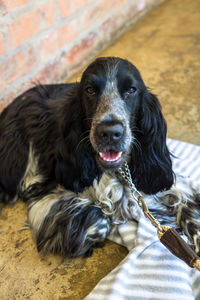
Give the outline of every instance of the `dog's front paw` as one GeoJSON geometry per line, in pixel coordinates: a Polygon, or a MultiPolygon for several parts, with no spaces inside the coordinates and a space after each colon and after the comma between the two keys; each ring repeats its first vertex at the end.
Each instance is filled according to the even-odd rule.
{"type": "Polygon", "coordinates": [[[68,239],[70,242],[67,246],[66,253],[71,257],[82,256],[87,257],[92,255],[94,248],[103,247],[105,239],[109,233],[110,229],[110,218],[103,213],[100,208],[92,205],[87,207],[86,207],[75,216],[73,218],[72,227],[68,228],[68,233],[69,235],[68,239]]]}
{"type": "Polygon", "coordinates": [[[187,206],[185,205],[181,205],[183,206],[179,208],[178,215],[179,224],[181,228],[184,232],[188,238],[190,243],[191,243],[194,250],[199,256],[200,254],[200,213],[199,208],[200,198],[200,194],[195,194],[191,196],[190,203],[188,200],[187,206]]]}
{"type": "Polygon", "coordinates": [[[87,249],[88,247],[88,245],[92,244],[91,245],[88,250],[87,250],[83,256],[86,257],[88,257],[92,255],[95,248],[102,248],[104,245],[104,241],[108,234],[110,230],[110,221],[108,217],[101,212],[102,215],[101,216],[92,226],[89,226],[86,232],[86,236],[85,245],[87,249]]]}
{"type": "Polygon", "coordinates": [[[70,204],[65,202],[57,203],[50,211],[43,221],[39,229],[35,234],[38,251],[42,252],[44,255],[48,253],[60,253],[66,257],[75,257],[82,256],[87,257],[92,255],[94,248],[101,247],[110,230],[110,218],[102,212],[100,208],[92,204],[84,206],[77,203],[77,199],[73,199],[70,204]]]}

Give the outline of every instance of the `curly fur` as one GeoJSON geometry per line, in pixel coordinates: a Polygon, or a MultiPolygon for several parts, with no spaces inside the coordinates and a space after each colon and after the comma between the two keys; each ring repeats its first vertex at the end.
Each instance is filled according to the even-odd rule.
{"type": "Polygon", "coordinates": [[[110,230],[112,224],[124,222],[134,217],[137,218],[137,206],[130,198],[130,193],[127,187],[122,185],[116,175],[116,171],[122,164],[124,160],[128,160],[133,180],[138,190],[154,199],[160,210],[152,207],[152,212],[160,216],[169,215],[179,227],[183,229],[195,246],[197,253],[199,249],[199,225],[195,214],[199,215],[199,195],[193,191],[185,199],[187,192],[183,190],[178,194],[179,187],[174,186],[174,178],[170,154],[166,144],[166,125],[158,98],[147,89],[137,68],[126,60],[114,57],[98,58],[87,67],[79,83],[37,86],[16,98],[0,115],[0,202],[8,203],[20,198],[27,202],[28,208],[28,220],[36,241],[38,250],[44,253],[57,252],[70,257],[91,255],[94,248],[102,245],[110,230]],[[169,203],[173,197],[173,206],[169,203]]]}

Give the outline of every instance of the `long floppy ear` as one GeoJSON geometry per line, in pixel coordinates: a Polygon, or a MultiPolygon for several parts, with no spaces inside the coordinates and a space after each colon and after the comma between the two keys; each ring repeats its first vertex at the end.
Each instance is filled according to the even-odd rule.
{"type": "Polygon", "coordinates": [[[86,186],[90,186],[95,178],[98,176],[98,169],[96,164],[95,155],[89,142],[88,130],[84,130],[83,121],[85,119],[80,103],[80,99],[78,94],[76,90],[70,93],[70,100],[66,102],[66,106],[61,108],[58,116],[58,111],[56,117],[60,124],[60,137],[59,141],[56,146],[55,169],[55,175],[57,182],[63,185],[67,189],[69,189],[75,192],[81,192],[86,186]]]}
{"type": "Polygon", "coordinates": [[[140,96],[138,108],[136,115],[136,124],[134,124],[133,134],[136,139],[133,142],[133,149],[131,155],[131,169],[132,177],[135,182],[137,189],[147,194],[154,194],[162,190],[169,189],[173,183],[173,177],[172,164],[169,151],[166,144],[166,123],[161,111],[161,106],[156,96],[146,90],[143,95],[140,96]]]}

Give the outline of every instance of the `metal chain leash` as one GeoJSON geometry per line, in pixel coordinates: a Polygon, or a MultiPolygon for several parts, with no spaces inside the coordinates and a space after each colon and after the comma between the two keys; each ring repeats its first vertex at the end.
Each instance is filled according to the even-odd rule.
{"type": "Polygon", "coordinates": [[[122,167],[118,169],[118,172],[124,180],[130,189],[133,197],[137,202],[140,208],[142,208],[144,214],[159,231],[163,232],[163,230],[158,220],[150,213],[148,209],[145,201],[142,195],[136,188],[132,180],[131,173],[130,175],[130,170],[126,161],[125,161],[122,167]]]}
{"type": "Polygon", "coordinates": [[[195,268],[200,272],[200,258],[189,246],[173,228],[166,226],[162,226],[159,222],[149,211],[145,201],[142,195],[136,188],[133,182],[127,162],[125,161],[121,168],[119,168],[117,172],[123,179],[129,188],[133,197],[137,202],[139,207],[142,208],[145,217],[149,219],[153,225],[157,228],[158,236],[163,245],[165,245],[173,254],[187,263],[190,267],[195,268]]]}

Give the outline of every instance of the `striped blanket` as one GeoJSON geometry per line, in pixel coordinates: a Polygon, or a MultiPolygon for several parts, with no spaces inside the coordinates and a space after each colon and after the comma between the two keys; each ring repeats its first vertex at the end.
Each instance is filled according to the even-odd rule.
{"type": "MultiPolygon", "coordinates": [[[[114,270],[101,280],[90,294],[84,299],[89,300],[121,300],[123,299],[132,300],[194,300],[192,299],[200,300],[200,272],[187,266],[184,262],[174,256],[162,245],[157,236],[156,230],[145,217],[141,213],[138,223],[133,221],[114,227],[110,234],[109,239],[126,247],[130,251],[127,256],[114,270]]],[[[173,168],[176,174],[180,174],[187,177],[189,176],[191,180],[195,185],[200,187],[200,147],[182,142],[168,139],[168,145],[171,152],[177,157],[173,159],[173,168]]]]}

